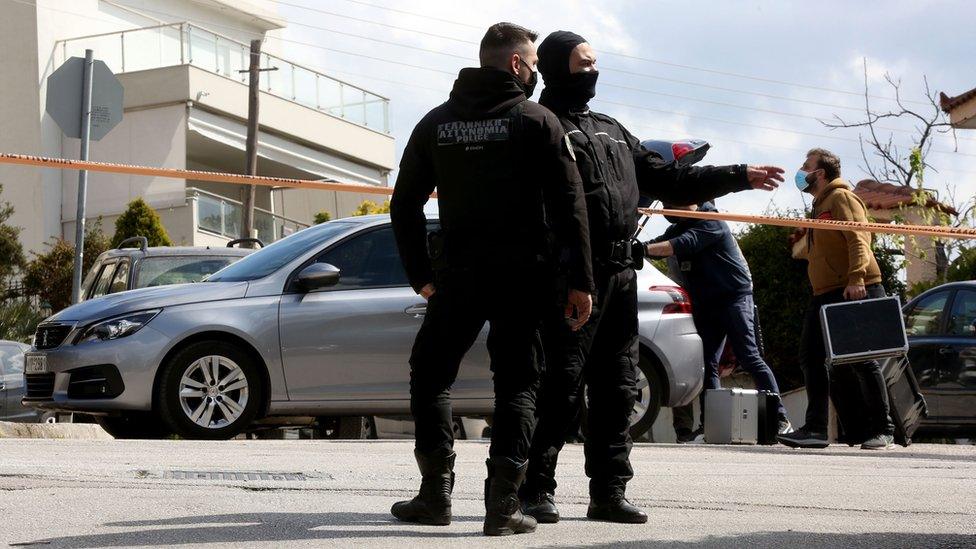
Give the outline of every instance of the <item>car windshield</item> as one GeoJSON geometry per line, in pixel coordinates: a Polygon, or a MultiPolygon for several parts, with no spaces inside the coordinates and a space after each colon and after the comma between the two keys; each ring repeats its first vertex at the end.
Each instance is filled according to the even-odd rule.
{"type": "Polygon", "coordinates": [[[348,222],[332,221],[295,233],[268,246],[246,257],[211,276],[206,282],[230,282],[255,280],[269,275],[313,248],[348,230],[357,224],[348,222]]]}
{"type": "Polygon", "coordinates": [[[161,256],[143,259],[139,264],[138,271],[134,287],[139,288],[175,284],[199,282],[208,276],[240,259],[236,256],[211,257],[201,256],[161,256]]]}

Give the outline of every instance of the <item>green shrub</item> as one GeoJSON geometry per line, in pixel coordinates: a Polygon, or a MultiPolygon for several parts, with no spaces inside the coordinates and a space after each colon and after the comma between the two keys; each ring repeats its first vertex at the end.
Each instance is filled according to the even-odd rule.
{"type": "Polygon", "coordinates": [[[385,214],[390,212],[390,201],[384,201],[381,205],[369,200],[364,200],[351,215],[358,216],[380,214],[385,214]]]}
{"type": "MultiPolygon", "coordinates": [[[[53,313],[71,305],[72,278],[74,261],[74,245],[60,237],[47,243],[48,251],[42,254],[36,253],[25,269],[24,284],[27,293],[39,296],[41,300],[50,303],[53,313]]],[[[86,225],[83,265],[83,277],[91,268],[96,258],[110,247],[108,240],[101,232],[101,219],[86,225]]]]}
{"type": "MultiPolygon", "coordinates": [[[[6,223],[13,214],[14,210],[10,202],[0,202],[0,287],[12,275],[26,263],[22,245],[19,239],[21,228],[6,223]]],[[[4,187],[0,184],[0,195],[4,187]]]]}
{"type": "Polygon", "coordinates": [[[8,300],[0,303],[0,340],[9,340],[29,343],[38,325],[44,318],[32,305],[28,299],[8,300]]]}
{"type": "Polygon", "coordinates": [[[798,362],[797,348],[804,316],[811,293],[805,262],[792,259],[787,237],[793,232],[791,228],[768,225],[749,225],[738,237],[738,243],[753,275],[754,295],[763,336],[765,358],[777,378],[781,391],[787,391],[803,385],[803,377],[798,362]]]}
{"type": "Polygon", "coordinates": [[[127,238],[142,236],[147,238],[149,246],[172,246],[173,244],[166,231],[157,212],[153,209],[143,200],[139,198],[129,203],[125,212],[116,220],[114,237],[111,242],[111,247],[116,247],[127,238]]]}
{"type": "Polygon", "coordinates": [[[962,250],[958,256],[949,264],[946,275],[947,281],[961,281],[976,280],[976,248],[967,248],[962,250]]]}
{"type": "Polygon", "coordinates": [[[314,220],[313,224],[318,225],[316,224],[321,224],[327,222],[331,220],[331,214],[327,211],[322,210],[314,215],[314,220]]]}

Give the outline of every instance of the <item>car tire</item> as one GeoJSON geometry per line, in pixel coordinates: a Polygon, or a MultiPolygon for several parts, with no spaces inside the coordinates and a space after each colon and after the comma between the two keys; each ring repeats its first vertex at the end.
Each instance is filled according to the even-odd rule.
{"type": "Polygon", "coordinates": [[[243,432],[257,416],[264,397],[263,383],[256,362],[237,346],[223,341],[203,341],[189,345],[175,354],[164,366],[156,397],[161,416],[178,436],[189,439],[227,440],[243,432]]]}
{"type": "Polygon", "coordinates": [[[638,360],[637,374],[637,398],[631,418],[630,434],[632,439],[637,439],[649,431],[659,415],[663,400],[663,383],[655,363],[656,359],[642,352],[638,360]]]}
{"type": "Polygon", "coordinates": [[[357,440],[366,439],[377,439],[377,434],[373,416],[350,416],[339,418],[337,438],[357,440]]]}
{"type": "Polygon", "coordinates": [[[171,435],[173,431],[157,416],[150,412],[127,412],[120,415],[108,416],[95,416],[95,421],[99,426],[116,439],[162,439],[171,435]]]}
{"type": "Polygon", "coordinates": [[[465,440],[467,437],[463,422],[460,417],[454,417],[452,423],[453,436],[454,440],[465,440]]]}

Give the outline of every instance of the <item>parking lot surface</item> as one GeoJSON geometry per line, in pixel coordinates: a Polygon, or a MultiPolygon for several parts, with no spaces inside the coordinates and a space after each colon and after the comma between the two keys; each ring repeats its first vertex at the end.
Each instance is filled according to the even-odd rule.
{"type": "Polygon", "coordinates": [[[630,499],[647,510],[651,520],[645,525],[619,525],[586,521],[587,486],[580,445],[568,445],[560,459],[558,501],[564,519],[557,525],[541,525],[535,534],[497,540],[481,537],[482,504],[481,495],[487,444],[459,441],[453,524],[443,528],[398,523],[388,514],[392,502],[412,496],[419,482],[410,441],[233,441],[229,442],[0,439],[0,543],[18,546],[57,547],[135,547],[158,546],[225,547],[313,547],[507,546],[760,547],[976,547],[976,446],[915,445],[886,452],[869,452],[835,445],[823,451],[796,451],[781,447],[734,447],[639,444],[632,451],[636,475],[627,492],[630,499]]]}

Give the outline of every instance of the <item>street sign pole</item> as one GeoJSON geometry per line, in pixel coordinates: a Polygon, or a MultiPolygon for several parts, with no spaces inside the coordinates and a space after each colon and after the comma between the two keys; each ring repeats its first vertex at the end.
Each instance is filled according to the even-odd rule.
{"type": "MultiPolygon", "coordinates": [[[[80,303],[83,264],[88,174],[87,170],[79,170],[75,235],[75,254],[72,287],[72,303],[80,303]]],[[[85,55],[82,91],[80,151],[80,160],[85,161],[89,159],[89,147],[91,131],[92,99],[93,50],[86,49],[85,55]]]]}

